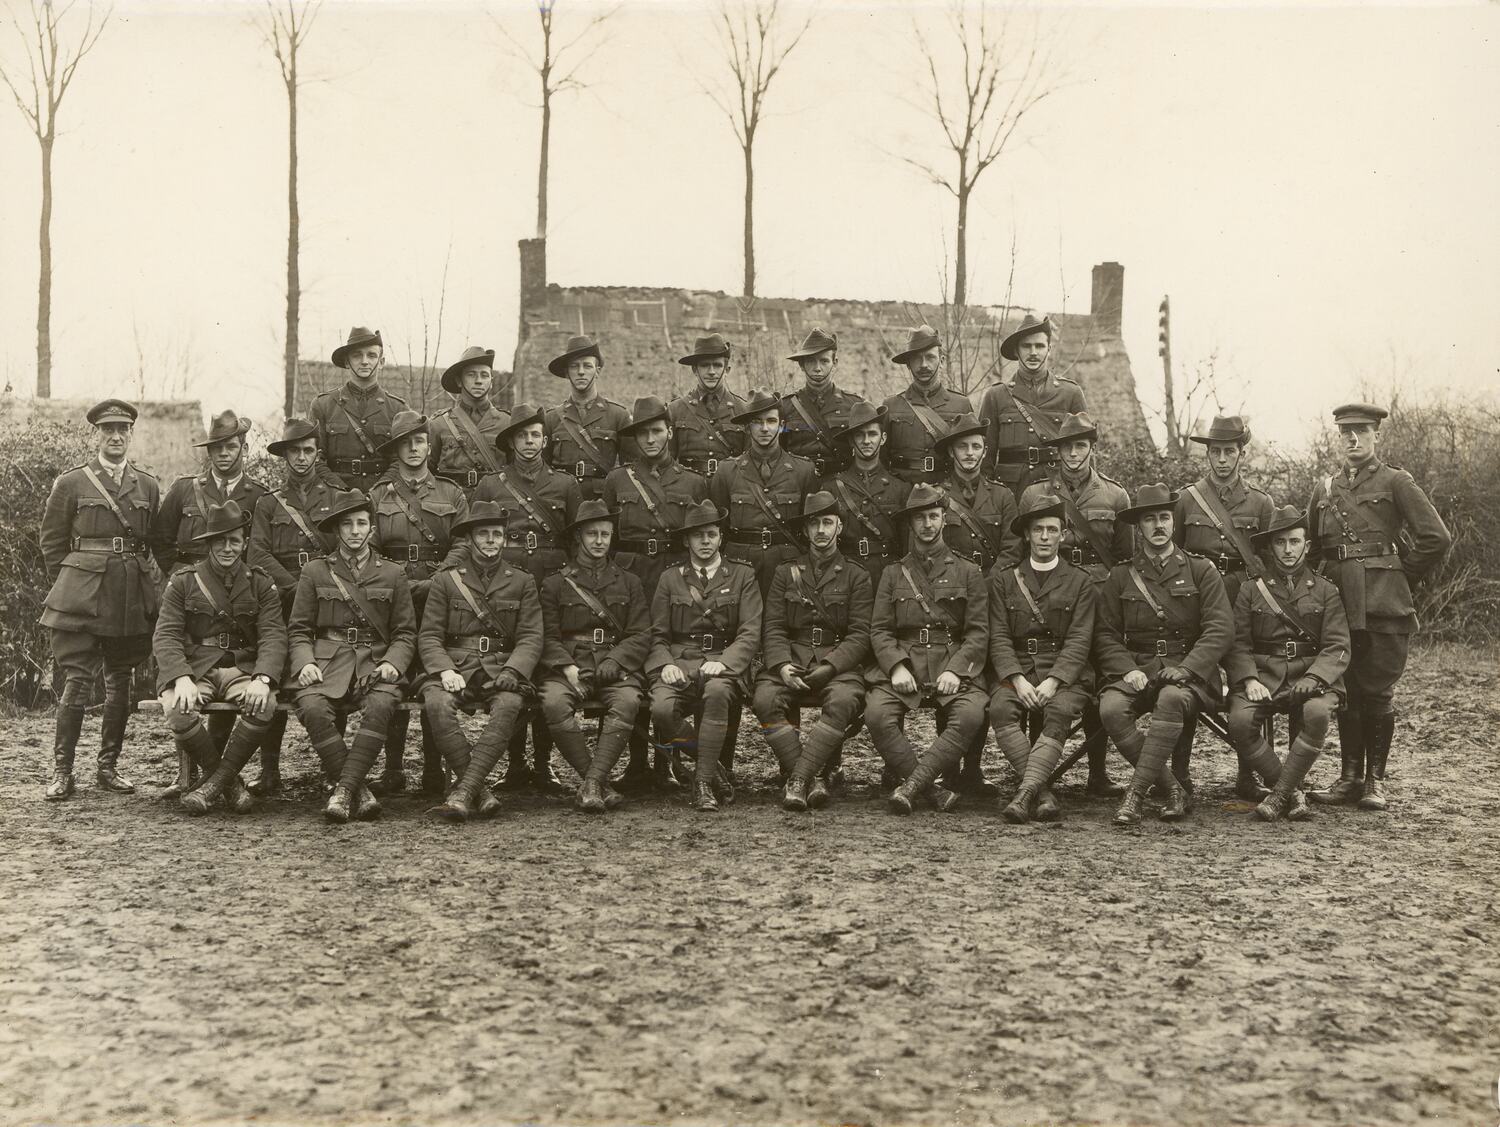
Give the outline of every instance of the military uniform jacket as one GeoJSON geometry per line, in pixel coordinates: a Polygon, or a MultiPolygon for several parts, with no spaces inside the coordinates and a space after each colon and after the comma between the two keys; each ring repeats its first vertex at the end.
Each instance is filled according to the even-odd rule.
{"type": "Polygon", "coordinates": [[[1090,658],[1096,617],[1096,587],[1087,572],[1061,559],[1041,583],[1029,560],[1019,565],[999,564],[989,573],[990,665],[997,680],[1007,680],[1021,672],[1034,686],[1050,675],[1063,685],[1077,685],[1091,692],[1094,681],[1090,658]],[[1016,579],[1017,569],[1046,625],[1038,622],[1016,579]]]}
{"type": "Polygon", "coordinates": [[[1042,445],[1043,436],[1033,427],[1017,403],[1019,399],[1049,433],[1055,435],[1067,414],[1085,411],[1085,401],[1082,389],[1074,380],[1054,375],[1048,368],[1037,380],[1024,377],[1017,371],[988,389],[983,396],[978,418],[987,426],[986,471],[1013,488],[1022,483],[1029,484],[1046,476],[1048,467],[1057,463],[1056,447],[1042,445]]]}
{"type": "Polygon", "coordinates": [[[579,483],[572,475],[557,472],[541,461],[529,475],[518,463],[511,463],[498,473],[487,476],[475,492],[472,500],[498,502],[508,512],[506,547],[527,551],[527,566],[536,576],[561,567],[568,557],[564,531],[575,515],[580,501],[579,483]],[[518,500],[513,488],[525,503],[518,500]]]}
{"type": "Polygon", "coordinates": [[[640,579],[608,559],[602,567],[593,570],[573,562],[544,579],[541,595],[544,630],[543,664],[559,672],[568,665],[576,665],[583,674],[593,673],[604,659],[612,660],[627,674],[641,675],[654,644],[648,604],[640,579]],[[609,613],[601,618],[572,585],[576,583],[609,613]]]}
{"type": "Polygon", "coordinates": [[[376,381],[367,392],[354,388],[352,381],[347,380],[338,387],[319,394],[309,407],[309,419],[316,425],[323,458],[332,471],[345,477],[351,486],[366,489],[373,479],[384,471],[388,460],[378,453],[378,448],[390,435],[391,423],[397,413],[407,407],[404,400],[385,391],[376,381]]]}
{"type": "Polygon", "coordinates": [[[491,567],[480,569],[470,551],[464,550],[456,567],[442,569],[432,580],[423,614],[419,639],[419,653],[423,668],[432,676],[452,669],[471,681],[478,673],[492,681],[503,668],[510,667],[526,681],[532,676],[542,655],[544,642],[542,609],[532,574],[499,558],[491,567]],[[473,612],[456,583],[460,577],[478,604],[494,622],[487,625],[473,612]]]}
{"type": "Polygon", "coordinates": [[[663,571],[652,601],[653,647],[645,669],[653,674],[671,663],[693,678],[705,660],[716,660],[725,665],[729,672],[747,683],[761,642],[763,602],[752,567],[723,557],[705,589],[691,564],[682,564],[663,571]]]}
{"type": "Polygon", "coordinates": [[[163,498],[152,527],[152,551],[162,571],[170,574],[180,562],[195,562],[204,558],[207,552],[206,543],[192,539],[206,530],[204,507],[233,500],[246,512],[253,512],[260,498],[268,491],[264,485],[242,473],[226,495],[220,488],[211,472],[206,472],[180,477],[173,482],[163,498]]]}
{"type": "Polygon", "coordinates": [[[847,561],[836,550],[816,578],[811,553],[777,566],[764,607],[763,658],[767,672],[778,677],[781,667],[791,662],[807,670],[826,660],[839,675],[862,671],[871,656],[870,635],[874,598],[873,584],[864,568],[847,561]]]}
{"type": "Polygon", "coordinates": [[[39,544],[52,581],[39,622],[50,628],[110,637],[149,634],[158,608],[158,596],[148,550],[148,535],[159,504],[159,482],[150,474],[126,463],[118,487],[96,457],[87,464],[119,509],[128,527],[122,525],[105,499],[90,482],[82,466],[68,470],[55,480],[46,504],[39,533],[39,544]]]}
{"type": "Polygon", "coordinates": [[[839,545],[845,557],[864,566],[875,585],[886,565],[904,554],[904,529],[895,516],[905,503],[910,493],[910,486],[881,464],[874,472],[867,474],[854,467],[841,471],[828,486],[840,505],[843,527],[839,545]]]}
{"type": "Polygon", "coordinates": [[[393,467],[373,488],[369,497],[375,509],[372,542],[380,554],[402,566],[412,587],[413,600],[419,605],[425,596],[430,578],[439,567],[452,564],[453,543],[450,531],[454,523],[467,517],[468,505],[462,489],[452,482],[429,473],[412,489],[393,467]],[[411,520],[414,513],[419,522],[411,520]]]}
{"type": "Polygon", "coordinates": [[[278,589],[270,575],[241,561],[227,578],[207,559],[179,570],[171,577],[165,589],[153,639],[153,654],[158,666],[157,691],[162,692],[182,675],[198,679],[217,666],[231,664],[248,675],[266,675],[275,686],[284,678],[288,654],[288,638],[278,589]]]}
{"type": "MultiPolygon", "coordinates": [[[[1230,539],[1221,533],[1210,516],[1187,491],[1182,490],[1174,514],[1174,538],[1188,553],[1208,559],[1223,573],[1245,570],[1243,559],[1230,539]]],[[[1269,493],[1247,484],[1237,475],[1229,490],[1221,493],[1207,476],[1192,484],[1209,503],[1217,496],[1246,543],[1250,543],[1250,534],[1268,528],[1276,510],[1269,493]]]]}
{"type": "Polygon", "coordinates": [[[345,697],[357,681],[371,677],[382,661],[404,674],[415,657],[416,623],[410,588],[401,567],[371,550],[358,576],[341,551],[310,560],[301,573],[288,625],[290,678],[295,679],[307,664],[317,664],[324,675],[319,691],[336,700],[345,697]],[[335,574],[352,593],[361,594],[373,613],[373,622],[343,598],[334,579],[335,574]]]}
{"type": "Polygon", "coordinates": [[[727,547],[737,556],[778,546],[796,545],[800,534],[802,498],[817,489],[817,475],[811,462],[777,448],[771,458],[763,461],[748,451],[722,464],[709,482],[709,496],[721,510],[728,509],[727,547]],[[756,500],[756,487],[782,519],[774,520],[756,500]]]}
{"type": "Polygon", "coordinates": [[[285,601],[294,597],[297,578],[308,561],[336,550],[336,536],[319,531],[318,522],[330,511],[334,493],[347,488],[339,477],[319,465],[304,483],[289,479],[283,489],[267,492],[257,501],[250,528],[248,559],[252,566],[264,570],[275,582],[285,601]],[[292,516],[289,507],[301,515],[309,530],[305,533],[292,516]]]}
{"type": "Polygon", "coordinates": [[[1167,668],[1181,665],[1199,680],[1198,687],[1210,702],[1218,700],[1221,689],[1218,667],[1233,640],[1233,616],[1218,569],[1201,558],[1188,556],[1175,546],[1160,569],[1142,553],[1112,569],[1100,593],[1094,651],[1102,674],[1111,682],[1136,669],[1151,677],[1167,668]],[[1162,622],[1130,576],[1132,564],[1167,616],[1162,622]]]}
{"type": "Polygon", "coordinates": [[[453,482],[470,495],[485,475],[503,463],[503,458],[494,445],[496,436],[509,422],[509,415],[493,406],[488,398],[481,400],[476,410],[468,396],[460,396],[453,407],[434,416],[429,423],[430,447],[431,453],[429,464],[436,474],[453,482]],[[465,419],[478,433],[477,440],[465,424],[465,419]]]}
{"type": "Polygon", "coordinates": [[[1273,611],[1251,579],[1241,585],[1234,605],[1235,637],[1224,665],[1231,688],[1237,688],[1253,676],[1275,695],[1285,692],[1301,677],[1310,673],[1330,688],[1343,692],[1342,678],[1351,660],[1350,633],[1342,599],[1333,583],[1304,564],[1288,577],[1272,566],[1262,578],[1281,608],[1305,626],[1307,634],[1295,630],[1273,611]]]}
{"type": "Polygon", "coordinates": [[[1345,471],[1316,481],[1309,505],[1309,535],[1324,572],[1340,589],[1351,629],[1385,633],[1412,633],[1418,628],[1411,588],[1439,564],[1452,544],[1452,536],[1431,502],[1408,472],[1373,459],[1353,475],[1345,471]],[[1400,539],[1403,530],[1410,536],[1409,544],[1400,539]]]}
{"type": "Polygon", "coordinates": [[[745,400],[721,385],[712,396],[705,396],[700,387],[668,404],[668,419],[673,429],[671,444],[674,455],[685,467],[711,478],[720,463],[741,453],[746,449],[747,436],[740,425],[730,422],[731,418],[745,409],[745,400]]]}
{"type": "Polygon", "coordinates": [[[673,538],[688,508],[708,497],[708,482],[703,476],[687,469],[670,456],[665,462],[652,466],[641,460],[613,469],[605,479],[602,498],[610,509],[619,512],[616,547],[623,552],[656,558],[674,553],[673,538]],[[642,496],[641,489],[650,497],[650,507],[642,496]]]}
{"type": "Polygon", "coordinates": [[[954,475],[943,483],[949,497],[944,519],[944,540],[955,554],[974,563],[986,574],[997,561],[1013,562],[1021,559],[1022,541],[1009,527],[1019,512],[1014,494],[1006,487],[982,477],[967,484],[954,475]]]}
{"type": "Polygon", "coordinates": [[[884,570],[877,589],[871,636],[874,663],[868,668],[867,679],[872,684],[886,683],[899,664],[907,662],[920,688],[926,693],[945,670],[970,683],[981,676],[988,656],[989,613],[986,581],[977,567],[942,545],[925,565],[915,550],[884,570]],[[915,582],[926,589],[915,588],[903,573],[903,564],[915,582]]]}
{"type": "Polygon", "coordinates": [[[883,404],[888,408],[887,425],[888,438],[884,450],[885,461],[896,475],[909,484],[921,482],[934,483],[941,479],[945,467],[939,466],[935,450],[935,437],[919,418],[919,413],[925,417],[938,436],[946,432],[958,417],[973,410],[967,397],[938,383],[925,393],[913,383],[905,390],[886,399],[883,404]]]}
{"type": "Polygon", "coordinates": [[[819,480],[824,480],[849,466],[851,457],[848,443],[838,443],[831,437],[833,433],[845,428],[853,408],[862,399],[830,383],[817,395],[807,385],[783,398],[781,409],[783,424],[782,442],[785,449],[812,462],[819,480]]]}
{"type": "Polygon", "coordinates": [[[1070,490],[1065,480],[1055,470],[1047,480],[1027,485],[1021,496],[1020,509],[1028,512],[1045,495],[1072,496],[1080,515],[1093,531],[1095,537],[1111,554],[1111,560],[1101,560],[1093,548],[1090,538],[1065,519],[1059,556],[1074,566],[1084,568],[1097,585],[1102,585],[1114,564],[1130,559],[1134,550],[1132,526],[1117,520],[1117,513],[1130,505],[1128,494],[1119,482],[1094,470],[1077,489],[1070,490]]]}
{"type": "Polygon", "coordinates": [[[631,422],[628,410],[618,403],[598,395],[582,408],[571,398],[545,412],[545,428],[548,438],[545,457],[556,470],[573,476],[579,483],[582,496],[590,500],[601,494],[604,478],[619,462],[619,429],[631,422]]]}

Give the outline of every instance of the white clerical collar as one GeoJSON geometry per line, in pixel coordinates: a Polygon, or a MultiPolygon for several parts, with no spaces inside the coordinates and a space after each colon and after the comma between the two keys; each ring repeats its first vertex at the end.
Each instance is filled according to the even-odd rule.
{"type": "Polygon", "coordinates": [[[1049,572],[1055,569],[1060,561],[1060,556],[1056,555],[1048,562],[1044,563],[1040,562],[1033,557],[1030,560],[1030,565],[1033,571],[1041,573],[1045,572],[1049,572]]]}

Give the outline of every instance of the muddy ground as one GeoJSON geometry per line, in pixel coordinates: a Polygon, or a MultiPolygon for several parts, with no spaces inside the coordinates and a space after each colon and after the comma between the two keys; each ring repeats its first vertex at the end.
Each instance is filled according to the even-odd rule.
{"type": "MultiPolygon", "coordinates": [[[[134,717],[124,769],[140,786],[135,797],[102,795],[82,772],[80,797],[62,805],[41,803],[52,732],[47,716],[9,717],[0,743],[0,1119],[6,1122],[265,1122],[1381,1124],[1497,1122],[1500,825],[1495,654],[1449,649],[1422,653],[1404,686],[1389,815],[1332,810],[1308,825],[1263,827],[1228,793],[1233,761],[1209,736],[1199,737],[1197,813],[1183,826],[1111,827],[1112,803],[1082,798],[1082,771],[1062,790],[1068,817],[1060,825],[1008,827],[993,806],[899,820],[884,811],[867,742],[849,745],[855,792],[823,814],[789,816],[775,804],[766,749],[746,738],[740,803],[718,816],[694,815],[681,800],[647,798],[604,820],[585,817],[558,800],[510,798],[502,821],[459,829],[430,821],[418,797],[391,800],[382,822],[330,828],[318,815],[311,758],[294,722],[288,764],[299,777],[291,795],[250,817],[190,819],[154,797],[173,772],[159,718],[134,717]]],[[[1337,773],[1336,751],[1314,769],[1318,781],[1337,773]]]]}

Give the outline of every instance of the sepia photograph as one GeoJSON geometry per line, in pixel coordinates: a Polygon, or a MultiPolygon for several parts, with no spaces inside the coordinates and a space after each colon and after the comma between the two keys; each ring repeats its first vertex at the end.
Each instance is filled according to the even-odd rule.
{"type": "Polygon", "coordinates": [[[204,1124],[627,1127],[1469,1127],[1500,1122],[1500,15],[1497,1],[1072,0],[0,0],[0,1126],[204,1124]]]}

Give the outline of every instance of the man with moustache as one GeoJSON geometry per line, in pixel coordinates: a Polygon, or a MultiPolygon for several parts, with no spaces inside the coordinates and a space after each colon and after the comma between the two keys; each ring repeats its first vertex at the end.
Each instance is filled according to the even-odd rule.
{"type": "Polygon", "coordinates": [[[539,690],[541,706],[559,751],[582,779],[576,802],[584,812],[600,815],[623,800],[609,785],[610,774],[636,728],[645,695],[644,664],[655,644],[647,600],[639,580],[610,559],[618,514],[601,501],[583,501],[569,530],[574,548],[573,558],[561,571],[545,578],[541,595],[544,627],[543,674],[539,690]],[[592,754],[578,720],[584,701],[598,698],[607,710],[600,723],[597,745],[592,754]]]}
{"type": "Polygon", "coordinates": [[[1171,756],[1188,722],[1202,710],[1219,704],[1221,690],[1219,666],[1233,639],[1233,618],[1218,569],[1203,559],[1185,554],[1173,541],[1173,512],[1179,496],[1160,483],[1141,487],[1134,505],[1121,511],[1118,519],[1135,524],[1140,545],[1133,557],[1113,567],[1100,593],[1095,647],[1105,684],[1099,704],[1102,722],[1122,756],[1134,766],[1131,782],[1113,821],[1120,826],[1140,823],[1144,799],[1154,784],[1167,792],[1161,819],[1176,822],[1188,813],[1188,795],[1170,769],[1171,756]],[[1137,717],[1150,713],[1150,726],[1144,738],[1136,726],[1137,717]]]}
{"type": "Polygon", "coordinates": [[[1340,779],[1324,791],[1311,792],[1312,801],[1327,804],[1355,803],[1364,810],[1383,811],[1389,802],[1384,783],[1395,724],[1394,691],[1406,665],[1410,635],[1418,628],[1412,590],[1437,568],[1451,546],[1453,538],[1432,503],[1408,472],[1388,465],[1378,457],[1379,427],[1389,412],[1375,404],[1351,403],[1333,409],[1345,460],[1341,470],[1316,481],[1308,508],[1309,530],[1324,573],[1339,587],[1351,629],[1351,658],[1346,678],[1347,694],[1339,718],[1341,769],[1340,779]]]}
{"type": "Polygon", "coordinates": [[[432,579],[418,637],[419,657],[427,675],[419,689],[425,721],[457,781],[442,804],[429,811],[444,820],[460,823],[497,814],[501,806],[485,782],[512,736],[533,693],[531,679],[543,649],[542,615],[535,582],[528,570],[504,559],[507,510],[497,503],[478,499],[451,531],[459,547],[450,566],[446,566],[432,579]],[[488,719],[478,739],[471,742],[463,731],[458,714],[483,710],[488,719]]]}
{"type": "Polygon", "coordinates": [[[494,442],[496,435],[509,421],[508,414],[494,406],[490,398],[493,384],[495,350],[471,346],[465,350],[459,360],[444,371],[441,380],[442,389],[455,398],[453,407],[434,416],[429,429],[432,468],[437,475],[459,486],[466,498],[471,497],[485,474],[497,471],[501,464],[494,442]]]}
{"type": "MultiPolygon", "coordinates": [[[[708,497],[707,479],[681,465],[672,453],[673,432],[668,407],[655,397],[642,397],[635,400],[630,423],[620,430],[623,451],[634,447],[637,457],[611,471],[604,481],[603,501],[610,510],[618,513],[617,563],[639,580],[648,601],[663,571],[687,558],[676,533],[687,510],[708,497]]],[[[621,787],[639,788],[651,784],[662,790],[675,790],[680,784],[673,774],[671,758],[659,747],[652,762],[647,753],[649,711],[640,710],[621,787]]]]}
{"type": "Polygon", "coordinates": [[[843,523],[833,494],[821,491],[805,498],[801,516],[809,550],[796,560],[778,564],[764,608],[762,648],[764,665],[755,687],[753,707],[765,738],[776,757],[785,781],[784,809],[802,811],[827,805],[828,792],[823,772],[862,713],[864,702],[863,670],[870,655],[870,627],[873,610],[873,586],[865,569],[844,560],[838,548],[843,523]],[[821,709],[817,721],[804,736],[792,722],[792,713],[809,697],[821,709]]]}
{"type": "Polygon", "coordinates": [[[656,638],[645,668],[651,680],[651,712],[656,733],[679,749],[696,750],[695,807],[699,812],[716,812],[735,798],[727,764],[730,717],[738,714],[751,682],[754,660],[760,646],[763,602],[752,568],[721,556],[722,525],[727,516],[709,500],[692,507],[684,517],[678,533],[686,543],[689,559],[663,573],[652,600],[651,619],[656,638]]]}
{"type": "Polygon", "coordinates": [[[884,404],[888,411],[886,461],[896,476],[910,484],[939,482],[943,475],[938,463],[938,441],[957,418],[973,410],[967,397],[946,387],[943,380],[944,350],[937,332],[926,324],[912,330],[905,348],[892,357],[892,361],[907,368],[912,381],[905,390],[886,399],[884,404]]]}
{"type": "Polygon", "coordinates": [[[103,669],[105,690],[96,781],[99,788],[117,793],[134,793],[134,786],[116,771],[132,706],[130,689],[134,668],[149,656],[158,596],[150,563],[148,539],[161,497],[157,479],[130,464],[127,457],[138,412],[134,405],[108,398],[90,408],[85,417],[96,430],[96,457],[59,475],[48,496],[39,531],[39,546],[52,581],[39,622],[49,629],[54,663],[65,679],[58,704],[53,754],[53,774],[44,795],[47,801],[63,801],[75,792],[73,773],[76,746],[96,679],[103,669]]]}
{"type": "Polygon", "coordinates": [[[1026,541],[1027,557],[1021,564],[1000,563],[989,573],[990,667],[995,683],[988,714],[1000,749],[1021,782],[1012,802],[1003,809],[1002,816],[1012,823],[1056,820],[1061,811],[1049,784],[1073,724],[1093,695],[1094,675],[1090,660],[1095,618],[1095,586],[1089,573],[1059,557],[1066,507],[1058,497],[1040,496],[1013,520],[1013,528],[1026,541]],[[1040,714],[1040,731],[1034,742],[1026,735],[1025,724],[1040,714]]]}
{"type": "Polygon", "coordinates": [[[687,468],[710,479],[720,464],[745,450],[746,436],[731,420],[744,409],[744,401],[724,384],[732,365],[732,348],[720,334],[712,333],[697,339],[691,353],[679,359],[678,363],[691,368],[697,386],[693,390],[673,400],[668,409],[674,456],[687,468]]]}
{"type": "Polygon", "coordinates": [[[401,699],[401,681],[415,655],[416,624],[408,582],[401,567],[374,552],[371,542],[374,525],[373,507],[362,491],[339,491],[318,527],[334,534],[338,545],[333,553],[309,560],[300,576],[288,625],[289,669],[297,689],[296,709],[333,790],[324,812],[329,821],[339,823],[376,818],[381,807],[364,781],[384,742],[387,726],[401,699]],[[353,711],[361,711],[359,731],[347,746],[340,725],[353,711]]]}
{"type": "MultiPolygon", "coordinates": [[[[1129,558],[1134,551],[1132,526],[1116,519],[1119,512],[1129,506],[1129,498],[1124,486],[1098,469],[1096,458],[1097,427],[1086,411],[1068,415],[1062,422],[1055,437],[1045,441],[1058,452],[1045,480],[1026,485],[1020,500],[1023,511],[1035,507],[1043,497],[1056,497],[1063,502],[1065,522],[1058,555],[1090,576],[1097,595],[1115,564],[1129,558]]],[[[1082,712],[1084,747],[1088,765],[1087,795],[1094,797],[1118,797],[1125,790],[1107,774],[1108,739],[1099,716],[1097,700],[1090,696],[1082,712]]],[[[1097,681],[1097,659],[1092,657],[1097,681]]]]}
{"type": "Polygon", "coordinates": [[[153,639],[153,651],[158,667],[158,694],[178,748],[198,766],[205,781],[178,799],[189,814],[204,815],[222,795],[230,812],[250,813],[254,805],[238,774],[264,740],[269,721],[276,713],[276,689],[285,671],[288,649],[280,595],[270,574],[245,562],[246,530],[252,515],[231,500],[211,505],[203,516],[204,531],[198,534],[207,551],[204,559],[173,574],[165,589],[153,639]],[[199,708],[216,701],[238,705],[238,719],[221,750],[205,726],[199,708]]]}
{"type": "Polygon", "coordinates": [[[1263,820],[1302,820],[1311,815],[1300,785],[1322,749],[1329,725],[1343,692],[1343,675],[1350,661],[1350,637],[1343,603],[1334,583],[1310,570],[1305,515],[1292,506],[1283,506],[1252,539],[1272,565],[1240,586],[1234,605],[1235,639],[1224,663],[1230,686],[1227,726],[1239,759],[1249,764],[1273,785],[1254,813],[1263,820]],[[1282,762],[1264,739],[1262,723],[1277,712],[1289,714],[1295,736],[1282,762]]]}
{"type": "MultiPolygon", "coordinates": [[[[256,504],[251,520],[247,560],[253,568],[264,571],[274,582],[281,601],[283,621],[289,616],[298,580],[304,566],[312,558],[330,553],[336,546],[334,538],[319,529],[319,523],[327,514],[335,494],[347,486],[320,461],[316,426],[309,420],[291,417],[285,421],[280,438],[267,444],[267,453],[282,458],[286,466],[283,487],[263,494],[256,504]]],[[[258,796],[269,797],[281,792],[280,753],[288,718],[286,711],[273,711],[266,725],[261,747],[261,773],[249,789],[258,796]]]]}
{"type": "Polygon", "coordinates": [[[849,414],[861,398],[839,388],[833,383],[838,361],[837,335],[815,328],[810,331],[799,349],[787,358],[799,364],[804,380],[804,386],[782,399],[782,416],[784,423],[783,446],[790,453],[806,458],[813,463],[819,481],[824,482],[849,465],[849,449],[837,442],[835,436],[847,426],[849,414]]]}
{"type": "Polygon", "coordinates": [[[874,662],[868,667],[865,722],[876,750],[901,781],[888,800],[893,813],[910,814],[918,800],[926,796],[940,812],[954,809],[959,796],[937,783],[939,776],[953,768],[984,727],[986,701],[982,685],[989,631],[987,589],[983,576],[972,562],[955,557],[942,538],[947,505],[942,491],[931,484],[914,485],[900,516],[908,522],[910,551],[884,572],[877,589],[871,635],[874,662]],[[939,733],[927,750],[919,754],[903,731],[907,714],[930,698],[936,709],[939,733]]]}
{"type": "MultiPolygon", "coordinates": [[[[581,499],[579,482],[574,475],[554,470],[543,457],[548,442],[545,411],[539,406],[524,402],[515,407],[509,423],[496,435],[496,446],[506,457],[506,467],[482,480],[474,499],[497,502],[508,514],[505,546],[501,552],[503,560],[529,572],[539,588],[547,575],[562,568],[568,558],[566,529],[574,519],[581,499]]],[[[507,790],[533,786],[544,793],[561,794],[565,789],[552,770],[550,733],[540,712],[532,711],[533,766],[528,769],[525,753],[526,725],[517,723],[509,748],[509,764],[501,786],[507,790]]]]}
{"type": "Polygon", "coordinates": [[[620,429],[629,423],[630,417],[624,406],[599,394],[597,383],[603,367],[602,352],[597,344],[586,335],[569,338],[564,352],[549,362],[548,369],[553,375],[567,380],[570,386],[568,400],[547,411],[545,420],[548,437],[547,458],[554,469],[573,475],[579,483],[581,499],[596,499],[602,494],[604,478],[618,463],[620,429]]]}
{"type": "MultiPolygon", "coordinates": [[[[410,587],[414,612],[419,623],[433,574],[451,561],[455,541],[450,529],[467,515],[468,504],[462,489],[452,481],[437,476],[430,471],[430,425],[426,416],[404,409],[392,420],[390,437],[380,446],[381,455],[390,460],[390,467],[370,492],[374,514],[373,546],[386,558],[403,566],[410,587]]],[[[404,750],[410,714],[398,709],[387,728],[384,771],[372,788],[378,796],[405,791],[404,750]]],[[[441,794],[446,785],[441,756],[425,723],[422,729],[423,773],[420,787],[424,793],[441,794]]]]}
{"type": "Polygon", "coordinates": [[[1064,417],[1086,411],[1082,388],[1073,380],[1053,374],[1048,363],[1054,327],[1049,319],[1027,314],[1018,328],[1003,339],[1000,349],[1001,358],[1018,364],[1012,374],[985,391],[978,417],[986,424],[990,438],[986,470],[1018,495],[1029,485],[1046,479],[1058,460],[1058,447],[1051,441],[1064,417]]]}
{"type": "Polygon", "coordinates": [[[352,328],[345,344],[332,351],[332,364],[349,372],[345,384],[317,395],[309,409],[309,417],[318,429],[319,444],[329,468],[352,488],[367,493],[387,465],[378,448],[389,437],[391,420],[407,406],[403,399],[382,389],[377,376],[385,361],[381,333],[362,327],[352,328]]]}

